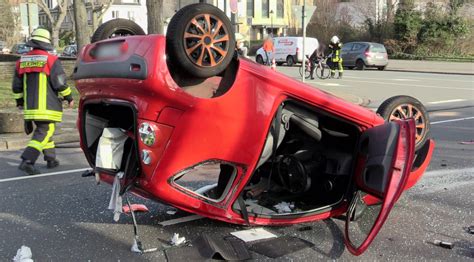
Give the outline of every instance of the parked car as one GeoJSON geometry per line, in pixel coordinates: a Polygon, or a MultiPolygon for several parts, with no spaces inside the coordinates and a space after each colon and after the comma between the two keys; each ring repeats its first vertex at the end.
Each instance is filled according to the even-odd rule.
{"type": "Polygon", "coordinates": [[[402,193],[418,181],[429,165],[435,144],[429,137],[429,117],[423,105],[414,98],[406,96],[393,97],[384,102],[376,113],[236,55],[233,27],[226,14],[216,7],[208,4],[191,4],[178,11],[170,21],[166,35],[137,35],[109,39],[109,33],[97,34],[97,42],[85,46],[79,55],[73,77],[81,96],[77,121],[82,149],[93,171],[89,174],[115,186],[111,197],[130,192],[166,203],[188,212],[230,223],[252,225],[287,225],[314,221],[346,215],[345,242],[350,252],[358,256],[369,246],[381,228],[393,206],[402,193]]]}
{"type": "MultiPolygon", "coordinates": [[[[303,49],[303,37],[273,37],[274,46],[275,50],[274,55],[275,60],[278,65],[281,65],[285,63],[289,66],[292,66],[296,63],[301,63],[303,59],[302,51],[303,49]]],[[[310,56],[319,46],[319,41],[315,38],[307,37],[305,44],[305,55],[310,56]]],[[[266,55],[262,47],[257,50],[256,55],[256,62],[263,65],[266,59],[266,55]]]]}
{"type": "Polygon", "coordinates": [[[27,46],[25,43],[18,43],[13,46],[10,53],[20,55],[25,54],[32,50],[32,48],[27,46]]]}
{"type": "Polygon", "coordinates": [[[10,49],[7,48],[7,43],[4,41],[0,41],[0,54],[8,54],[10,53],[10,49]]]}
{"type": "Polygon", "coordinates": [[[374,67],[380,70],[384,70],[388,64],[388,57],[387,52],[384,45],[382,44],[370,42],[350,42],[344,44],[341,51],[341,55],[343,60],[343,66],[350,69],[355,68],[359,70],[363,70],[368,67],[374,67]]]}
{"type": "Polygon", "coordinates": [[[69,45],[65,47],[62,53],[62,56],[67,57],[76,57],[77,55],[77,45],[69,45]]]}

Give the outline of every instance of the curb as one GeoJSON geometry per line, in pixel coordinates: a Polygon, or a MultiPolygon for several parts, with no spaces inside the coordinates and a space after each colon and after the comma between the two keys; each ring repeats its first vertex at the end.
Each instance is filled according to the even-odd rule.
{"type": "Polygon", "coordinates": [[[461,75],[470,76],[474,76],[474,71],[473,73],[455,72],[450,72],[432,71],[425,71],[417,70],[399,69],[393,69],[387,68],[383,71],[401,72],[414,73],[421,73],[434,74],[453,75],[461,75]]]}

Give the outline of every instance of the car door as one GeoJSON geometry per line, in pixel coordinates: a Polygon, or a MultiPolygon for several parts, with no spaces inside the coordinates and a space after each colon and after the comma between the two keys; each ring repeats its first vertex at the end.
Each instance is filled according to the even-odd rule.
{"type": "Polygon", "coordinates": [[[413,119],[388,123],[369,129],[362,134],[359,145],[359,150],[354,178],[355,182],[354,194],[346,215],[345,238],[345,242],[348,249],[353,255],[360,255],[368,248],[382,227],[394,205],[402,193],[408,178],[414,158],[415,134],[415,124],[413,119]],[[362,199],[365,194],[369,194],[376,197],[381,200],[381,204],[375,205],[365,205],[362,199]]]}
{"type": "Polygon", "coordinates": [[[350,54],[351,50],[353,46],[353,43],[346,43],[348,44],[343,44],[341,51],[341,56],[343,60],[343,65],[346,66],[351,65],[354,63],[351,61],[350,54]]]}

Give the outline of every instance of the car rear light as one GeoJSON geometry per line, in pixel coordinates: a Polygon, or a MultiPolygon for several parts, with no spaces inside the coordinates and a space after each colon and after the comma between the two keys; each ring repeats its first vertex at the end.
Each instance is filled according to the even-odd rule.
{"type": "Polygon", "coordinates": [[[374,54],[368,51],[367,52],[366,50],[365,55],[367,58],[371,58],[373,55],[374,54]]]}
{"type": "Polygon", "coordinates": [[[139,128],[139,136],[141,140],[144,144],[148,146],[152,146],[155,143],[156,137],[154,128],[148,123],[145,122],[141,124],[139,128]]]}

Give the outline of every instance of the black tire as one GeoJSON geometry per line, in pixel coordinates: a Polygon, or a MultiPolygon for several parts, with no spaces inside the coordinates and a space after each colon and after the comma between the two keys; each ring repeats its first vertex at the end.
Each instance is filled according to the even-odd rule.
{"type": "Polygon", "coordinates": [[[256,60],[257,63],[263,65],[264,63],[263,57],[261,55],[257,55],[256,60]]]}
{"type": "MultiPolygon", "coordinates": [[[[305,72],[305,78],[308,79],[310,78],[310,71],[308,67],[304,68],[306,69],[305,72]]],[[[299,69],[300,76],[303,76],[303,66],[300,66],[299,69]]]]}
{"type": "Polygon", "coordinates": [[[233,58],[235,51],[235,35],[230,21],[226,14],[213,5],[200,3],[186,6],[178,11],[172,18],[168,26],[166,38],[166,52],[168,57],[168,61],[175,67],[183,69],[187,73],[196,77],[205,78],[215,76],[225,70],[233,58]],[[193,23],[195,18],[197,24],[193,23]]]}
{"type": "Polygon", "coordinates": [[[278,66],[282,66],[283,64],[283,62],[276,62],[277,67],[278,66]]]}
{"type": "Polygon", "coordinates": [[[289,56],[286,58],[286,62],[287,66],[291,67],[295,64],[295,60],[294,60],[293,56],[289,56]]]}
{"type": "Polygon", "coordinates": [[[391,121],[399,119],[404,119],[413,117],[415,118],[416,132],[416,137],[415,150],[418,151],[426,142],[429,137],[430,127],[430,123],[429,116],[426,109],[420,101],[412,97],[408,96],[396,96],[389,98],[382,103],[377,110],[377,113],[387,121],[391,121]]]}
{"type": "Polygon", "coordinates": [[[382,67],[377,67],[378,70],[382,71],[386,69],[386,66],[380,66],[382,67]]]}
{"type": "Polygon", "coordinates": [[[322,67],[317,67],[316,70],[316,74],[318,78],[322,79],[326,79],[330,77],[331,71],[331,70],[327,64],[323,64],[322,67]]]}
{"type": "Polygon", "coordinates": [[[120,36],[135,35],[145,35],[144,31],[139,25],[134,22],[130,20],[125,19],[117,18],[104,23],[100,25],[94,33],[91,39],[92,43],[102,40],[120,36]]]}
{"type": "Polygon", "coordinates": [[[356,66],[357,70],[365,70],[366,68],[366,66],[364,62],[362,62],[364,61],[360,59],[356,61],[356,66]]]}
{"type": "Polygon", "coordinates": [[[348,66],[347,69],[352,70],[354,69],[354,66],[348,66]]]}

